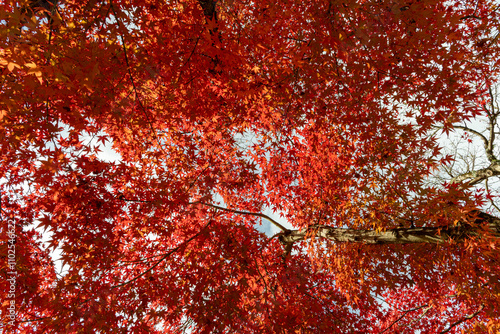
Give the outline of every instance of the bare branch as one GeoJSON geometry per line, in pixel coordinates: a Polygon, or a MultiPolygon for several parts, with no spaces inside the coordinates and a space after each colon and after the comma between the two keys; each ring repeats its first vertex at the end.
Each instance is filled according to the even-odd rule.
{"type": "Polygon", "coordinates": [[[216,9],[217,1],[213,0],[200,0],[198,1],[203,10],[204,14],[208,21],[210,21],[215,20],[217,23],[217,13],[216,9]]]}
{"type": "MultiPolygon", "coordinates": [[[[489,147],[488,146],[488,141],[486,137],[481,133],[473,129],[469,128],[465,126],[456,125],[452,125],[453,127],[454,128],[463,130],[467,132],[469,132],[479,137],[480,137],[484,144],[485,148],[489,147]]],[[[442,129],[444,127],[437,127],[435,128],[440,128],[442,129]]]]}
{"type": "MultiPolygon", "coordinates": [[[[496,114],[492,114],[487,111],[490,124],[488,128],[489,128],[490,132],[490,139],[486,138],[483,134],[477,131],[466,126],[452,125],[452,127],[456,129],[460,129],[473,134],[480,138],[483,142],[483,143],[488,160],[492,163],[494,163],[498,161],[496,157],[494,156],[493,151],[493,147],[494,147],[493,143],[495,138],[494,125],[496,123],[496,119],[497,115],[496,114]]],[[[443,129],[443,126],[434,126],[434,128],[443,129]]]]}
{"type": "Polygon", "coordinates": [[[195,201],[197,202],[192,202],[188,204],[199,204],[211,207],[220,210],[233,213],[239,214],[256,216],[264,218],[271,222],[271,223],[279,228],[283,231],[287,231],[289,230],[265,214],[243,211],[236,210],[222,207],[212,204],[199,201],[195,201]]]}
{"type": "MultiPolygon", "coordinates": [[[[489,197],[489,200],[493,207],[499,212],[500,212],[500,208],[496,205],[491,197],[489,197]]],[[[488,179],[486,179],[485,184],[485,188],[487,193],[489,194],[490,190],[489,191],[488,179]]]]}

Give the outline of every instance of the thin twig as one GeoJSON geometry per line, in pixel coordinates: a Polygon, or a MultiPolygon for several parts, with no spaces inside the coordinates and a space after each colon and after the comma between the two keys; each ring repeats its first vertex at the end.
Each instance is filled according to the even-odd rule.
{"type": "MultiPolygon", "coordinates": [[[[486,137],[484,135],[477,131],[473,129],[466,127],[467,126],[452,125],[453,127],[454,128],[463,130],[474,134],[481,138],[484,143],[485,147],[488,147],[488,141],[486,137]]],[[[439,128],[444,128],[442,127],[436,127],[439,128]]]]}
{"type": "Polygon", "coordinates": [[[249,215],[261,217],[266,219],[279,228],[283,231],[287,231],[289,230],[265,214],[252,212],[242,211],[226,208],[222,207],[212,204],[199,201],[194,201],[196,202],[191,202],[188,204],[199,204],[207,206],[224,211],[239,214],[245,215],[249,215]]]}
{"type": "Polygon", "coordinates": [[[422,313],[417,319],[415,319],[409,323],[406,327],[410,326],[412,324],[421,320],[425,315],[432,307],[432,304],[431,306],[427,306],[422,313]]]}
{"type": "MultiPolygon", "coordinates": [[[[491,202],[492,206],[500,212],[500,208],[496,205],[491,197],[489,197],[489,201],[491,202]]],[[[488,180],[487,178],[485,181],[486,194],[487,193],[489,193],[488,180]]]]}

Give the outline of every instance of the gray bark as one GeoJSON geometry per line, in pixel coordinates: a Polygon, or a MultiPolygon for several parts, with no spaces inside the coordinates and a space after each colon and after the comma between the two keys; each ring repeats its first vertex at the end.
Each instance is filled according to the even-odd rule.
{"type": "Polygon", "coordinates": [[[462,183],[463,181],[465,187],[469,187],[478,183],[493,176],[500,176],[500,164],[494,162],[489,167],[482,169],[462,174],[452,179],[450,183],[462,183]],[[464,182],[469,179],[470,181],[464,182]]]}

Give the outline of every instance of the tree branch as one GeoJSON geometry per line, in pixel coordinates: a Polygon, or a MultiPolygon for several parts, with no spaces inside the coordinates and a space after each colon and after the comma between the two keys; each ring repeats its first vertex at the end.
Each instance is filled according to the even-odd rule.
{"type": "MultiPolygon", "coordinates": [[[[491,197],[488,198],[491,204],[496,210],[500,212],[500,209],[495,203],[491,197]]],[[[485,188],[488,195],[490,192],[488,183],[488,179],[486,179],[485,184],[485,188]]]]}
{"type": "MultiPolygon", "coordinates": [[[[452,125],[453,128],[464,130],[464,131],[472,133],[481,138],[483,142],[486,149],[488,148],[488,141],[486,137],[484,135],[477,131],[467,127],[466,126],[452,125]]],[[[442,127],[436,127],[439,128],[444,128],[442,127]]]]}
{"type": "Polygon", "coordinates": [[[271,223],[279,228],[283,231],[289,231],[289,230],[265,214],[243,211],[236,210],[222,207],[212,204],[199,201],[195,201],[197,202],[191,202],[188,204],[199,204],[211,207],[220,210],[233,213],[239,214],[256,216],[264,218],[271,222],[271,223]]]}
{"type": "MultiPolygon", "coordinates": [[[[403,314],[400,317],[395,320],[387,327],[381,332],[380,332],[381,334],[385,332],[391,328],[391,327],[402,319],[409,313],[415,311],[416,311],[425,307],[428,307],[428,304],[425,304],[415,308],[403,311],[402,310],[403,314]]],[[[428,311],[426,310],[425,312],[424,310],[424,314],[428,311]]]]}
{"type": "Polygon", "coordinates": [[[474,171],[465,173],[452,178],[450,182],[453,184],[462,182],[468,179],[472,179],[466,183],[465,186],[472,186],[490,177],[495,176],[500,176],[500,165],[496,163],[492,163],[489,167],[474,171]]]}
{"type": "Polygon", "coordinates": [[[492,91],[491,86],[488,89],[491,100],[491,112],[485,107],[488,117],[489,124],[488,127],[489,133],[489,137],[488,144],[486,148],[486,152],[488,160],[492,163],[494,163],[498,161],[493,153],[495,137],[495,126],[497,119],[498,114],[495,110],[494,104],[495,98],[492,91]]]}
{"type": "Polygon", "coordinates": [[[483,228],[482,223],[495,237],[500,237],[500,219],[480,211],[474,224],[462,223],[452,226],[405,228],[397,228],[384,231],[366,230],[358,230],[346,228],[338,228],[322,225],[316,225],[298,230],[291,230],[282,232],[278,235],[281,242],[285,244],[303,240],[312,236],[316,238],[326,239],[338,242],[363,243],[366,244],[400,244],[423,243],[440,244],[452,240],[456,242],[461,242],[471,237],[479,235],[483,228]]]}
{"type": "MultiPolygon", "coordinates": [[[[456,129],[460,129],[473,134],[480,138],[483,142],[483,143],[488,160],[492,163],[498,162],[496,158],[493,153],[493,142],[495,138],[493,123],[495,122],[497,116],[491,117],[489,115],[490,127],[490,138],[489,140],[480,132],[465,126],[455,125],[451,126],[456,129]]],[[[434,126],[434,128],[443,129],[443,126],[434,126]]]]}
{"type": "Polygon", "coordinates": [[[476,219],[473,223],[462,222],[452,226],[397,228],[383,231],[369,230],[359,230],[347,228],[339,228],[323,225],[314,225],[298,230],[289,230],[265,214],[224,208],[213,204],[196,201],[188,204],[200,204],[220,210],[237,214],[250,215],[265,218],[283,231],[274,236],[277,236],[282,244],[287,245],[304,240],[312,236],[321,239],[326,239],[338,242],[343,242],[373,244],[403,244],[422,243],[439,244],[452,240],[456,242],[461,242],[471,237],[479,235],[482,230],[488,230],[496,237],[500,237],[500,218],[495,217],[483,212],[478,212],[476,219]]]}
{"type": "Polygon", "coordinates": [[[449,332],[452,328],[460,324],[465,321],[472,319],[478,315],[483,309],[484,308],[484,304],[482,304],[478,310],[472,314],[465,317],[457,321],[452,324],[445,330],[439,333],[441,334],[449,332]]]}

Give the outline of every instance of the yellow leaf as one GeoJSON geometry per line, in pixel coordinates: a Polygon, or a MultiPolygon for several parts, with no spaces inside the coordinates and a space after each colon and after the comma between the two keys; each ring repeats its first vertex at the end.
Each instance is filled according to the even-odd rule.
{"type": "Polygon", "coordinates": [[[15,68],[20,68],[20,66],[12,62],[9,62],[7,66],[8,69],[11,73],[14,69],[15,68]]]}
{"type": "Polygon", "coordinates": [[[39,67],[34,63],[27,63],[24,65],[30,68],[27,73],[30,74],[34,74],[42,85],[43,82],[42,77],[42,73],[39,67]]]}

